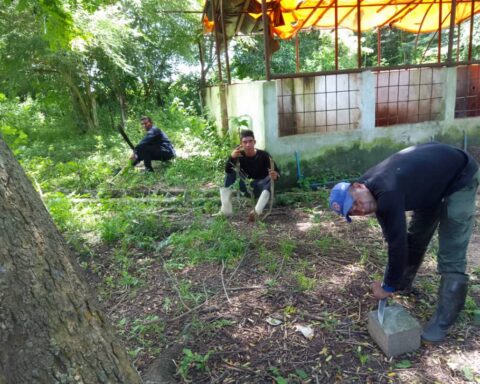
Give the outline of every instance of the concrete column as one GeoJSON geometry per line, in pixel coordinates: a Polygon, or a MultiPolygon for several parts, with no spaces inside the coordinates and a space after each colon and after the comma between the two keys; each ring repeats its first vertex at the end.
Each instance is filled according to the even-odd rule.
{"type": "Polygon", "coordinates": [[[264,131],[263,143],[266,150],[270,152],[272,146],[278,139],[279,132],[278,131],[278,105],[277,96],[276,81],[274,80],[272,81],[268,81],[263,83],[263,117],[264,131]]]}
{"type": "Polygon", "coordinates": [[[448,67],[444,69],[444,96],[444,121],[449,122],[453,121],[455,116],[456,93],[457,83],[457,67],[448,67]]]}
{"type": "Polygon", "coordinates": [[[375,83],[375,77],[371,71],[365,71],[360,73],[360,117],[359,128],[362,132],[362,137],[368,138],[374,134],[375,128],[375,104],[376,100],[375,83]]]}

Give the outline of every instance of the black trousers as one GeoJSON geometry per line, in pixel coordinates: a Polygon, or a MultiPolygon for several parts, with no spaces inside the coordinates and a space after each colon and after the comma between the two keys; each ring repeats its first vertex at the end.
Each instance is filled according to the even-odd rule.
{"type": "MultiPolygon", "coordinates": [[[[259,197],[263,190],[267,190],[270,191],[271,181],[270,176],[266,176],[265,178],[261,179],[255,179],[251,181],[250,186],[256,199],[259,197]]],[[[225,173],[225,178],[224,187],[229,187],[235,183],[237,177],[236,172],[225,173]]],[[[246,180],[240,177],[240,181],[239,185],[241,192],[250,197],[251,197],[247,187],[246,180]]]]}
{"type": "Polygon", "coordinates": [[[143,161],[146,169],[150,171],[153,171],[152,164],[152,160],[168,161],[174,158],[174,153],[170,150],[163,147],[157,146],[146,145],[146,146],[137,147],[135,151],[137,158],[134,164],[135,165],[143,161]]]}

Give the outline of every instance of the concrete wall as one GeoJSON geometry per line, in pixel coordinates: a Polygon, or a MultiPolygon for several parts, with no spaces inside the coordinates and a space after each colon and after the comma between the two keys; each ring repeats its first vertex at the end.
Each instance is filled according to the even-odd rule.
{"type": "MultiPolygon", "coordinates": [[[[269,102],[269,98],[276,102],[276,94],[269,95],[265,87],[275,87],[275,82],[251,82],[231,85],[226,88],[227,107],[229,120],[229,130],[231,134],[235,134],[235,131],[238,127],[235,121],[237,119],[244,120],[254,132],[257,143],[257,147],[265,149],[267,147],[266,140],[266,135],[269,129],[276,130],[276,126],[271,126],[271,119],[276,115],[276,111],[270,110],[264,106],[269,102]],[[263,128],[269,126],[268,130],[263,128]]],[[[217,123],[217,130],[221,136],[221,119],[220,96],[220,91],[219,87],[211,87],[207,89],[206,104],[209,114],[217,123]]]]}
{"type": "MultiPolygon", "coordinates": [[[[440,68],[441,88],[437,93],[442,95],[440,108],[442,112],[438,116],[436,121],[425,121],[420,123],[400,124],[384,127],[375,127],[376,80],[374,72],[367,71],[357,74],[360,113],[355,129],[332,132],[323,132],[281,136],[279,130],[279,114],[278,81],[261,81],[230,85],[227,90],[227,102],[229,118],[243,116],[247,119],[257,138],[257,146],[270,152],[282,169],[283,182],[290,185],[296,182],[296,170],[295,151],[301,156],[303,174],[317,180],[334,179],[336,175],[348,173],[360,174],[369,167],[399,149],[412,144],[428,141],[433,139],[463,146],[466,134],[467,142],[476,143],[480,140],[480,117],[455,119],[455,108],[457,77],[457,68],[440,68]]],[[[208,90],[207,105],[213,117],[220,123],[219,96],[218,87],[213,87],[208,90]]]]}

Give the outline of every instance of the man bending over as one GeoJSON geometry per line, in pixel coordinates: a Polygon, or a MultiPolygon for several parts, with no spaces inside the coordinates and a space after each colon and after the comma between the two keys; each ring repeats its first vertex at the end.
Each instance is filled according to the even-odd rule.
{"type": "Polygon", "coordinates": [[[330,207],[351,222],[350,216],[361,216],[375,213],[383,231],[388,247],[388,260],[383,282],[373,282],[372,287],[374,298],[381,299],[391,296],[393,292],[409,290],[416,274],[422,262],[429,243],[434,233],[438,227],[439,247],[437,257],[437,269],[441,277],[436,310],[429,322],[423,328],[422,339],[429,342],[443,342],[449,328],[453,325],[464,305],[467,293],[468,277],[466,273],[466,252],[475,219],[475,202],[479,179],[478,165],[469,154],[459,149],[448,145],[436,143],[428,143],[407,148],[393,155],[370,169],[353,184],[339,183],[332,189],[330,197],[330,207]],[[414,211],[407,229],[405,211],[414,211]]]}

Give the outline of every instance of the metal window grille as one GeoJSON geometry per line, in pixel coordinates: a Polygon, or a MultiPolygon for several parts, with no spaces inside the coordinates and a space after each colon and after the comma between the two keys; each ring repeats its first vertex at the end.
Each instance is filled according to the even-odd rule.
{"type": "Polygon", "coordinates": [[[439,120],[443,117],[444,90],[442,74],[442,69],[433,67],[423,67],[406,69],[378,71],[374,72],[376,79],[376,100],[375,123],[376,127],[382,127],[400,124],[439,120]]]}
{"type": "Polygon", "coordinates": [[[476,64],[457,67],[457,86],[456,93],[455,114],[455,118],[472,117],[480,115],[480,65],[476,64]]]}
{"type": "Polygon", "coordinates": [[[283,136],[313,133],[325,133],[358,129],[360,116],[359,99],[360,76],[357,72],[350,74],[341,74],[283,79],[277,80],[277,92],[279,127],[279,136],[283,136]]]}

